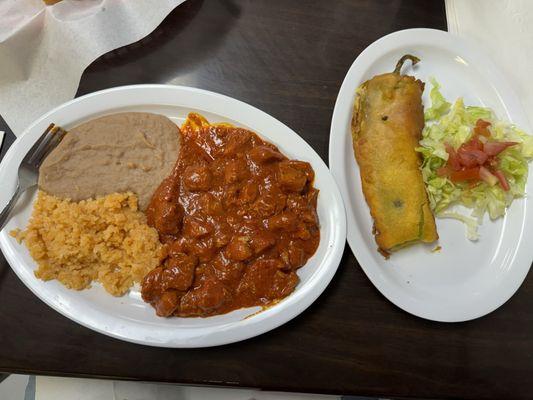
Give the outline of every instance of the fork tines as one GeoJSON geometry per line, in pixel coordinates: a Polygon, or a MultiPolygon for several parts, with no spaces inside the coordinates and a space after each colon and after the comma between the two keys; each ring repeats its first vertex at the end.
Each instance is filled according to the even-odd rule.
{"type": "Polygon", "coordinates": [[[52,123],[51,123],[45,131],[32,147],[22,161],[38,168],[47,155],[59,144],[67,132],[62,128],[52,123]]]}

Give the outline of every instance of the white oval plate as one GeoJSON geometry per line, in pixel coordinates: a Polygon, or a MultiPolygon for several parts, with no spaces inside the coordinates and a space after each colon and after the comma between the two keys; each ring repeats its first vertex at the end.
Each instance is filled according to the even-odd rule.
{"type": "Polygon", "coordinates": [[[49,112],[29,127],[11,147],[0,166],[0,180],[2,187],[0,194],[0,207],[6,204],[15,187],[17,168],[23,156],[48,125],[53,122],[68,129],[82,122],[104,114],[127,111],[146,111],[165,115],[180,124],[192,110],[201,113],[212,122],[227,121],[250,129],[278,146],[286,156],[310,162],[316,172],[315,185],[320,191],[318,203],[321,240],[317,252],[298,272],[301,281],[293,293],[278,304],[259,313],[260,307],[238,310],[228,314],[206,318],[161,318],[156,316],[151,306],[143,302],[137,289],[122,297],[116,298],[106,293],[100,285],[95,284],[91,289],[78,292],[66,289],[57,281],[42,282],[33,275],[36,265],[25,247],[17,243],[8,233],[12,229],[26,227],[35,193],[30,193],[18,203],[15,215],[0,234],[0,246],[12,268],[29,289],[51,307],[71,319],[93,330],[124,340],[142,344],[166,347],[207,347],[240,341],[268,331],[290,320],[304,310],[321,294],[335,273],[344,249],[346,224],[343,202],[335,182],[325,164],[309,145],[292,130],[274,118],[255,108],[237,100],[218,94],[193,88],[161,85],[137,85],[110,89],[90,94],[71,101],[49,112]]]}
{"type": "MultiPolygon", "coordinates": [[[[429,77],[435,77],[442,87],[442,93],[450,102],[462,96],[466,104],[490,106],[499,118],[508,120],[530,132],[529,124],[520,104],[503,75],[498,70],[492,61],[475,46],[447,32],[429,29],[411,29],[393,33],[378,40],[363,51],[351,66],[340,89],[332,118],[329,151],[330,168],[341,190],[347,213],[347,240],[364,272],[383,295],[403,310],[418,316],[436,321],[455,322],[473,319],[493,311],[510,298],[524,280],[533,259],[533,247],[524,240],[533,237],[533,215],[527,208],[531,200],[527,198],[515,200],[504,218],[492,222],[486,218],[479,230],[481,236],[478,242],[467,241],[463,224],[453,220],[437,220],[441,252],[432,252],[436,245],[416,245],[399,251],[386,260],[378,253],[372,233],[372,220],[361,188],[359,170],[353,155],[350,123],[356,87],[375,75],[392,71],[398,59],[405,54],[414,54],[422,60],[414,69],[405,65],[403,72],[421,79],[427,84],[422,101],[428,105],[429,77]]],[[[526,192],[531,193],[533,184],[530,178],[526,192]]]]}

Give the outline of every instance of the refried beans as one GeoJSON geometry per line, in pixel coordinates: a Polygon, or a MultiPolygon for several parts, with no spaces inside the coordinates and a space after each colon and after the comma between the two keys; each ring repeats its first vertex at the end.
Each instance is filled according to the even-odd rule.
{"type": "Polygon", "coordinates": [[[139,112],[127,112],[103,116],[83,123],[71,129],[59,145],[53,150],[40,167],[39,188],[50,194],[63,199],[79,201],[115,193],[133,192],[138,196],[140,209],[145,210],[158,184],[171,172],[179,150],[179,128],[168,118],[162,115],[139,112]]]}

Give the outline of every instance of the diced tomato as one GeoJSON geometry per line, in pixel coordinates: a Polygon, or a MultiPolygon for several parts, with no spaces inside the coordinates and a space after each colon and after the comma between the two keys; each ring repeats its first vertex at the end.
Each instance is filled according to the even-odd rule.
{"type": "Polygon", "coordinates": [[[514,145],[519,144],[516,142],[488,142],[483,145],[483,151],[489,156],[493,156],[497,155],[507,148],[514,145]]]}
{"type": "Polygon", "coordinates": [[[502,171],[498,170],[496,170],[492,172],[494,173],[494,174],[498,179],[503,190],[506,191],[510,190],[510,187],[506,178],[502,171]]]}
{"type": "Polygon", "coordinates": [[[474,133],[477,135],[485,136],[486,137],[490,137],[490,132],[488,128],[491,124],[491,123],[482,119],[478,119],[476,122],[476,126],[474,128],[474,133]]]}
{"type": "Polygon", "coordinates": [[[488,159],[488,155],[481,150],[476,150],[471,152],[471,154],[476,158],[479,165],[483,165],[488,159]]]}
{"type": "Polygon", "coordinates": [[[486,165],[492,169],[493,169],[497,168],[499,164],[498,159],[492,156],[489,156],[488,161],[487,159],[486,165]]]}
{"type": "Polygon", "coordinates": [[[443,166],[445,167],[441,167],[436,170],[437,175],[441,177],[449,176],[450,172],[450,168],[447,166],[443,166]]]}
{"type": "Polygon", "coordinates": [[[470,139],[470,140],[462,144],[458,150],[458,151],[463,150],[468,150],[466,151],[475,150],[483,150],[483,143],[479,140],[479,136],[475,135],[470,139]]]}
{"type": "Polygon", "coordinates": [[[476,122],[476,127],[487,128],[485,127],[491,126],[491,123],[480,118],[476,122]]]}
{"type": "Polygon", "coordinates": [[[449,155],[447,164],[454,170],[460,170],[461,166],[459,161],[457,157],[457,154],[454,148],[450,144],[446,143],[445,142],[445,147],[448,154],[449,155]]]}
{"type": "Polygon", "coordinates": [[[457,153],[459,161],[462,165],[469,168],[474,167],[477,165],[483,165],[487,161],[488,157],[483,151],[475,149],[468,149],[460,148],[457,153]]]}
{"type": "Polygon", "coordinates": [[[477,180],[480,180],[479,167],[475,167],[473,168],[466,168],[462,170],[458,171],[453,171],[450,176],[450,179],[454,182],[477,180]]]}
{"type": "Polygon", "coordinates": [[[492,186],[499,182],[502,188],[506,191],[510,189],[508,182],[503,172],[497,169],[499,161],[496,156],[508,147],[515,145],[517,142],[503,142],[489,141],[490,135],[489,127],[491,123],[482,119],[478,119],[474,128],[474,135],[468,142],[464,143],[456,150],[449,144],[445,142],[445,147],[448,154],[448,159],[447,164],[436,171],[438,176],[444,177],[448,177],[454,182],[468,182],[471,188],[483,180],[492,186]]]}
{"type": "Polygon", "coordinates": [[[473,156],[472,158],[469,153],[464,151],[459,153],[458,154],[458,158],[461,165],[470,168],[475,166],[478,165],[476,160],[473,156]]]}

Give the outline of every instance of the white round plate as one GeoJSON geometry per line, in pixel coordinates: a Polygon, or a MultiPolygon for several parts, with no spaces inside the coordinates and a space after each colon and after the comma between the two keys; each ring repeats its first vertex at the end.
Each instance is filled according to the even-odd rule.
{"type": "MultiPolygon", "coordinates": [[[[435,77],[440,84],[443,95],[450,101],[462,96],[466,104],[492,107],[498,118],[510,121],[530,132],[530,127],[519,101],[502,75],[491,60],[474,45],[446,32],[429,29],[411,29],[393,33],[378,40],[362,52],[349,69],[339,92],[332,119],[329,150],[329,163],[344,200],[347,216],[347,240],[364,272],[383,295],[403,310],[426,319],[449,322],[465,321],[482,316],[496,309],[513,295],[525,278],[533,258],[533,247],[524,239],[533,237],[533,216],[529,208],[531,198],[515,200],[504,218],[491,222],[487,217],[479,229],[480,239],[476,243],[466,239],[464,225],[454,220],[436,220],[442,251],[432,252],[436,245],[417,245],[402,249],[386,260],[379,254],[372,233],[372,220],[361,188],[359,170],[353,155],[350,125],[356,87],[376,75],[392,71],[398,59],[406,53],[420,57],[421,61],[416,67],[404,66],[403,73],[413,75],[427,83],[422,101],[428,105],[429,77],[435,77]]],[[[526,192],[532,193],[533,184],[530,178],[526,192]]]]}
{"type": "Polygon", "coordinates": [[[8,233],[12,229],[25,227],[32,210],[33,192],[20,200],[14,216],[0,234],[0,247],[12,268],[26,286],[51,307],[71,319],[93,330],[124,340],[142,344],[165,347],[207,347],[240,341],[268,331],[290,320],[309,306],[323,291],[335,273],[344,249],[346,224],[343,202],[335,182],[325,164],[309,145],[292,130],[274,118],[247,104],[219,94],[187,87],[156,85],[138,85],[114,88],[90,94],[71,101],[49,112],[29,127],[11,147],[0,166],[0,180],[2,187],[0,194],[0,207],[6,204],[15,187],[17,168],[24,155],[49,124],[53,122],[67,129],[87,120],[106,114],[128,111],[144,111],[167,115],[179,125],[191,111],[199,112],[212,122],[226,121],[252,130],[276,145],[289,157],[310,162],[316,172],[315,185],[320,191],[318,202],[321,240],[317,252],[298,272],[301,281],[293,293],[278,304],[259,313],[259,307],[238,310],[227,314],[206,318],[161,318],[156,316],[152,307],[142,301],[139,290],[133,290],[123,297],[114,297],[106,293],[98,283],[88,290],[78,291],[69,290],[56,281],[42,282],[32,274],[36,266],[24,245],[19,245],[8,233]]]}

